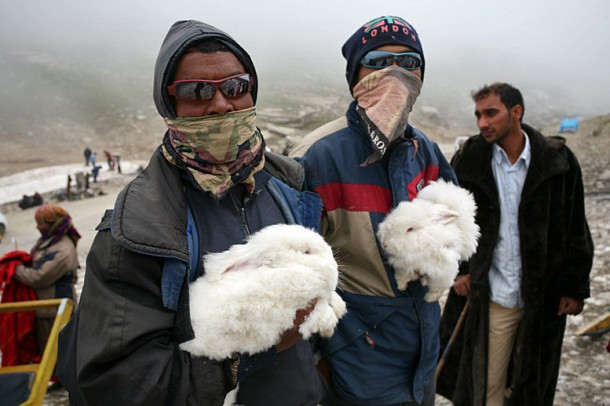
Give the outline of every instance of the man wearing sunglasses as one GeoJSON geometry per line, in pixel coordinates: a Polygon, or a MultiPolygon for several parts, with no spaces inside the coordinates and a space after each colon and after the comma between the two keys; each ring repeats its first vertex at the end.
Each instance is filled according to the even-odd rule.
{"type": "Polygon", "coordinates": [[[424,52],[417,33],[409,23],[399,17],[383,16],[367,23],[356,31],[343,46],[342,51],[347,61],[346,78],[355,101],[349,106],[345,117],[328,124],[308,135],[292,152],[305,167],[308,188],[317,192],[324,201],[323,235],[336,252],[342,274],[341,295],[348,305],[348,312],[341,320],[332,338],[318,342],[321,354],[330,368],[328,406],[359,405],[433,405],[435,395],[434,375],[439,348],[438,329],[440,310],[438,302],[430,303],[423,300],[427,289],[418,281],[411,282],[405,291],[398,290],[392,267],[385,261],[375,234],[379,224],[392,209],[402,201],[412,200],[428,183],[439,178],[457,182],[453,171],[436,144],[427,139],[424,133],[408,124],[408,116],[420,91],[425,69],[424,52]]]}
{"type": "Polygon", "coordinates": [[[291,159],[279,156],[265,156],[265,141],[256,125],[257,73],[248,53],[228,35],[212,26],[196,21],[179,21],[171,27],[161,47],[155,67],[154,98],[157,109],[167,124],[167,132],[146,169],[119,194],[113,211],[108,211],[97,228],[98,234],[87,258],[87,273],[78,310],[60,335],[58,373],[74,404],[131,405],[222,405],[226,392],[232,388],[235,368],[240,386],[236,403],[247,405],[316,406],[323,388],[314,365],[312,347],[301,339],[297,329],[314,306],[296,311],[294,328],[285,332],[275,347],[261,354],[240,355],[237,362],[215,361],[179,350],[179,344],[194,338],[189,312],[189,284],[205,272],[202,255],[226,250],[262,228],[277,223],[296,223],[319,230],[321,200],[315,193],[298,191],[303,181],[303,168],[291,159]]]}
{"type": "Polygon", "coordinates": [[[438,392],[458,405],[553,405],[559,369],[566,316],[582,313],[585,298],[589,297],[589,277],[593,259],[593,244],[585,215],[584,192],[580,165],[562,137],[546,137],[523,122],[525,108],[522,93],[508,83],[493,83],[472,93],[476,120],[480,133],[468,139],[451,160],[462,186],[472,192],[479,208],[476,218],[482,232],[477,252],[465,263],[449,294],[440,326],[442,344],[447,344],[468,296],[470,300],[469,310],[460,335],[453,345],[438,381],[438,392]]]}

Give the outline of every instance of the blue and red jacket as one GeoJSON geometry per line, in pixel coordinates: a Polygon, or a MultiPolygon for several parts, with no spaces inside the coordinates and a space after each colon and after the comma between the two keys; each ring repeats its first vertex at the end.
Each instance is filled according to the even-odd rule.
{"type": "Polygon", "coordinates": [[[347,303],[348,313],[342,318],[334,335],[320,343],[321,352],[331,365],[333,389],[345,400],[359,405],[380,405],[422,400],[425,387],[434,377],[439,348],[438,329],[440,317],[440,308],[437,302],[429,303],[422,300],[427,290],[419,281],[410,282],[406,291],[398,291],[392,268],[386,262],[376,236],[378,225],[393,208],[403,201],[412,200],[425,185],[439,178],[457,182],[454,172],[437,145],[414,127],[409,126],[402,138],[393,143],[380,161],[367,166],[360,166],[373,151],[355,108],[355,102],[350,105],[346,114],[348,126],[324,136],[306,137],[303,142],[314,139],[312,144],[300,159],[305,168],[307,189],[317,192],[322,198],[325,207],[321,233],[333,248],[341,273],[340,294],[347,303]]]}

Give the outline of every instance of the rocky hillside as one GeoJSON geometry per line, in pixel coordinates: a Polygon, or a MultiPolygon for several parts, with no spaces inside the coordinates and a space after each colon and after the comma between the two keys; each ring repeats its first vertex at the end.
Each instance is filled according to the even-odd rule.
{"type": "MultiPolygon", "coordinates": [[[[578,131],[576,134],[565,133],[560,135],[566,138],[568,146],[574,151],[578,158],[582,168],[585,185],[585,190],[587,194],[606,194],[610,193],[610,114],[600,116],[580,121],[578,131]]],[[[559,122],[540,128],[545,135],[553,135],[558,133],[559,122]]]]}

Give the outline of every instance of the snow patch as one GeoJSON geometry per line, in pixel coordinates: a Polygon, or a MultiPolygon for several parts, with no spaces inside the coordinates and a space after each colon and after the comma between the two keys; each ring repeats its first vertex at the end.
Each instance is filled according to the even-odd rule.
{"type": "MultiPolygon", "coordinates": [[[[76,187],[75,174],[79,172],[86,172],[91,173],[91,167],[86,167],[78,163],[32,169],[2,177],[0,177],[0,204],[16,202],[22,199],[23,195],[32,195],[37,192],[41,194],[54,191],[65,190],[67,183],[67,176],[70,175],[73,179],[72,184],[74,188],[76,187]]],[[[97,180],[102,181],[123,176],[130,176],[137,172],[138,168],[145,166],[145,161],[121,161],[122,174],[118,174],[116,170],[110,172],[105,164],[103,165],[99,172],[97,180]]],[[[92,176],[89,181],[92,182],[92,176]]]]}

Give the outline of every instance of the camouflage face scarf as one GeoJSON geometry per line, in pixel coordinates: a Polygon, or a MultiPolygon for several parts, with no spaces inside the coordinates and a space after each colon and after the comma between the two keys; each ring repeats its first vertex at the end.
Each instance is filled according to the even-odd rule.
{"type": "Polygon", "coordinates": [[[403,135],[407,127],[409,114],[420,92],[422,84],[421,79],[414,74],[403,68],[393,65],[384,69],[375,71],[365,77],[354,86],[353,93],[354,97],[358,103],[356,109],[364,123],[374,151],[360,166],[365,166],[379,161],[391,143],[403,135]]]}
{"type": "Polygon", "coordinates": [[[210,192],[217,198],[221,197],[233,186],[240,183],[244,185],[249,193],[253,193],[255,184],[254,174],[264,167],[264,140],[256,125],[256,118],[255,107],[247,109],[216,116],[190,117],[185,118],[165,119],[169,130],[164,140],[162,151],[169,162],[179,167],[186,168],[201,189],[210,192]]]}

